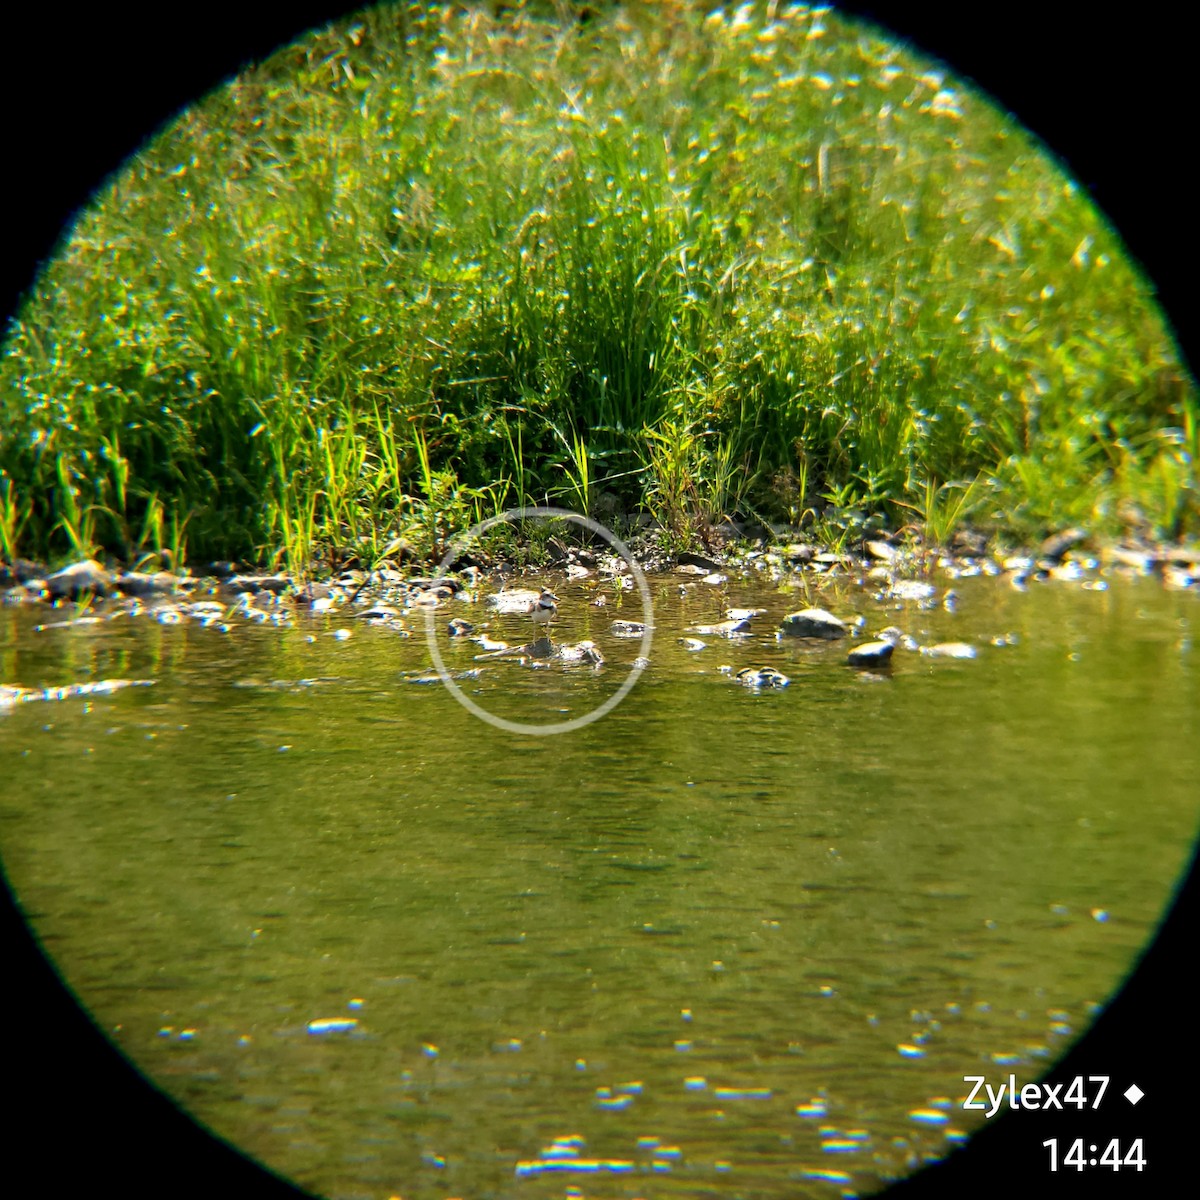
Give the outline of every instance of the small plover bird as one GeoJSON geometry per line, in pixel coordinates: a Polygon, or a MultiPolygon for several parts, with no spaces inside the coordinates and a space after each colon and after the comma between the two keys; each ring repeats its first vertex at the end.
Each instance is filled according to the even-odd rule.
{"type": "Polygon", "coordinates": [[[558,610],[557,603],[558,599],[549,589],[543,588],[538,598],[530,603],[529,614],[536,625],[547,625],[552,621],[558,610]]]}

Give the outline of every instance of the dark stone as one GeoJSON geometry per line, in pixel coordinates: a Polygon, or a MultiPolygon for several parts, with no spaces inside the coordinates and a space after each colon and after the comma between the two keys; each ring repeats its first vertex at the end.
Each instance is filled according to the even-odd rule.
{"type": "Polygon", "coordinates": [[[168,572],[162,571],[154,573],[126,572],[117,576],[115,582],[117,589],[127,596],[141,597],[173,593],[180,581],[176,576],[168,572]]]}
{"type": "Polygon", "coordinates": [[[781,624],[781,630],[786,635],[811,638],[834,639],[845,636],[847,632],[846,624],[825,610],[812,608],[786,615],[781,624]]]}
{"type": "Polygon", "coordinates": [[[889,641],[880,640],[865,643],[852,649],[848,656],[848,663],[853,666],[860,667],[878,667],[890,663],[894,650],[894,644],[889,641]]]}
{"type": "Polygon", "coordinates": [[[21,558],[17,558],[8,564],[0,564],[0,585],[17,584],[23,584],[32,580],[39,580],[44,579],[47,573],[47,568],[42,564],[21,558]]]}
{"type": "Polygon", "coordinates": [[[703,568],[706,573],[710,573],[720,571],[724,564],[712,558],[689,552],[685,552],[678,555],[677,561],[680,566],[691,566],[703,568]]]}
{"type": "Polygon", "coordinates": [[[265,592],[281,594],[290,587],[291,581],[287,576],[280,574],[274,575],[235,575],[227,581],[229,586],[236,590],[254,593],[265,592]]]}
{"type": "Polygon", "coordinates": [[[1053,565],[1059,564],[1067,552],[1086,539],[1088,535],[1086,531],[1078,528],[1070,528],[1045,540],[1040,549],[1040,557],[1053,565]]]}

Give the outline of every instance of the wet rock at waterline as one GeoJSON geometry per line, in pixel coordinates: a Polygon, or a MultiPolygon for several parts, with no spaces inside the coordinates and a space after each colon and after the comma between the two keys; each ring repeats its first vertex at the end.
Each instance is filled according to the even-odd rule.
{"type": "Polygon", "coordinates": [[[776,669],[769,667],[745,667],[733,674],[733,679],[741,685],[754,690],[768,689],[781,689],[787,687],[791,680],[776,669]]]}
{"type": "Polygon", "coordinates": [[[889,664],[894,652],[894,645],[891,641],[883,640],[869,641],[850,650],[847,660],[850,666],[876,668],[889,664]]]}
{"type": "Polygon", "coordinates": [[[1087,539],[1088,535],[1086,531],[1078,528],[1070,528],[1046,539],[1040,547],[1040,557],[1051,564],[1059,564],[1068,552],[1087,539]]]}
{"type": "Polygon", "coordinates": [[[123,595],[142,599],[160,595],[170,595],[185,586],[196,582],[189,577],[181,577],[166,571],[150,573],[131,571],[117,575],[114,582],[116,587],[123,595]]]}
{"type": "Polygon", "coordinates": [[[703,575],[718,572],[724,568],[725,564],[715,558],[695,553],[683,552],[677,556],[677,563],[680,568],[688,568],[687,573],[695,573],[703,575]]]}
{"type": "Polygon", "coordinates": [[[253,594],[264,592],[276,594],[281,594],[292,586],[292,582],[289,577],[283,574],[274,574],[270,575],[234,575],[227,580],[227,586],[235,591],[246,592],[253,594]]]}
{"type": "Polygon", "coordinates": [[[98,563],[93,560],[85,560],[70,565],[46,577],[43,582],[45,591],[50,599],[77,599],[88,595],[105,596],[111,591],[113,584],[112,576],[98,563]]]}
{"type": "Polygon", "coordinates": [[[562,661],[567,662],[581,662],[599,665],[604,663],[604,657],[594,642],[587,639],[573,645],[565,644],[555,648],[554,655],[562,661]]]}
{"type": "Polygon", "coordinates": [[[832,614],[822,609],[811,608],[789,614],[782,619],[779,632],[788,636],[827,639],[831,640],[847,636],[847,627],[844,622],[832,614]]]}
{"type": "Polygon", "coordinates": [[[6,586],[21,585],[31,581],[39,581],[44,578],[47,573],[47,568],[42,564],[21,558],[16,558],[10,563],[0,563],[0,585],[6,586]]]}

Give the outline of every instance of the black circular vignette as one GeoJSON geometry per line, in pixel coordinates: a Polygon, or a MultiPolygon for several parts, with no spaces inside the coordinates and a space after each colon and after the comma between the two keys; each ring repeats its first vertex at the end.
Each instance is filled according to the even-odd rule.
{"type": "MultiPolygon", "coordinates": [[[[1193,191],[1184,178],[1194,136],[1191,41],[1155,7],[1105,17],[1096,9],[893,2],[841,6],[900,35],[914,48],[942,59],[956,76],[981,88],[1036,134],[1098,202],[1154,285],[1190,364],[1199,362],[1191,290],[1196,271],[1193,191]]],[[[186,8],[140,4],[30,6],[5,20],[9,56],[0,91],[9,126],[3,145],[8,219],[0,273],[0,305],[7,320],[72,217],[103,179],[181,108],[303,31],[354,11],[358,5],[297,0],[287,5],[213,0],[186,8]]],[[[7,1154],[0,1177],[37,1183],[47,1193],[107,1186],[130,1200],[169,1195],[175,1200],[252,1196],[271,1200],[303,1194],[210,1136],[144,1081],[97,1030],[47,963],[6,887],[0,917],[0,948],[5,966],[0,1015],[6,1033],[7,1154]]],[[[1018,1114],[991,1122],[965,1149],[892,1189],[897,1198],[1008,1196],[1025,1185],[1070,1196],[1171,1194],[1175,1178],[1191,1178],[1192,1140],[1180,1135],[1198,1062],[1188,963],[1196,960],[1197,875],[1195,862],[1173,910],[1126,988],[1049,1078],[1110,1074],[1113,1083],[1101,1114],[1018,1114]],[[1079,1135],[1092,1142],[1143,1137],[1149,1166],[1146,1173],[1062,1170],[1050,1177],[1043,1140],[1058,1137],[1061,1151],[1079,1135]],[[1135,1109],[1117,1095],[1135,1080],[1147,1094],[1135,1109]]]]}

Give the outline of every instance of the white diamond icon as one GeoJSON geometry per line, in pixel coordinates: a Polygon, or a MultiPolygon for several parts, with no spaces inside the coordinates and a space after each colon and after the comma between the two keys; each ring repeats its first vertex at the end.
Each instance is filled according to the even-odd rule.
{"type": "Polygon", "coordinates": [[[1136,1105],[1145,1094],[1135,1083],[1125,1091],[1124,1095],[1131,1105],[1136,1105]]]}

